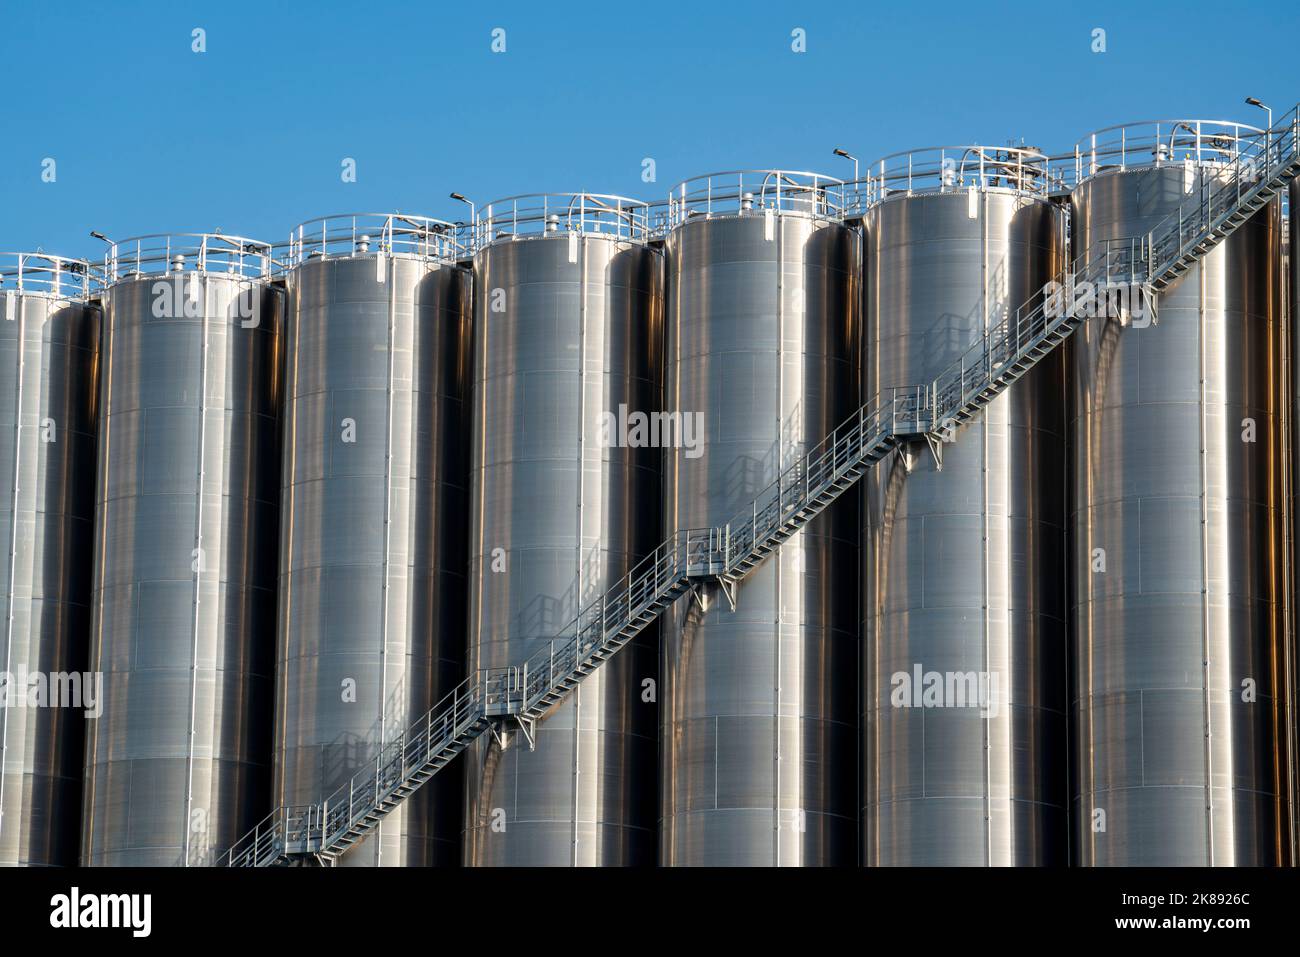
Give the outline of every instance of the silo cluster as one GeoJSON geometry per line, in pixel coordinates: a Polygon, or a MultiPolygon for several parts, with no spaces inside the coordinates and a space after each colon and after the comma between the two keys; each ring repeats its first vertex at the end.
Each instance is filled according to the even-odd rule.
{"type": "Polygon", "coordinates": [[[499,720],[336,861],[343,866],[809,866],[1284,865],[1297,863],[1296,447],[1299,181],[1283,199],[1266,204],[1158,294],[1130,271],[1163,228],[1198,214],[1273,135],[1241,124],[1183,120],[1100,129],[1057,157],[1027,146],[939,146],[886,155],[851,183],[817,173],[753,169],[685,179],[659,202],[583,192],[516,196],[479,206],[466,224],[392,212],[310,219],[279,245],[211,232],[110,241],[102,264],[24,252],[0,257],[0,668],[10,700],[36,674],[54,705],[0,708],[0,865],[200,865],[216,861],[254,826],[329,799],[368,802],[363,782],[448,693],[554,652],[605,594],[666,540],[746,525],[821,441],[894,388],[939,397],[940,383],[1003,369],[998,343],[1050,308],[1085,309],[1074,333],[969,417],[905,440],[741,577],[702,579],[538,719],[499,720]],[[1076,287],[1104,259],[1124,281],[1076,287]]]}

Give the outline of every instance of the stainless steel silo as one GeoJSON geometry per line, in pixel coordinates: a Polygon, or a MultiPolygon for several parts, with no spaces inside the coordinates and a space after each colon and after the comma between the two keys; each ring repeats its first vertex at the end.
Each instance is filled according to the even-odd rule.
{"type": "MultiPolygon", "coordinates": [[[[863,795],[864,862],[872,866],[991,866],[1064,864],[1067,858],[1066,743],[1065,455],[1063,362],[1051,354],[933,452],[925,444],[897,451],[863,478],[863,795]]],[[[961,146],[917,150],[884,158],[871,166],[871,205],[864,218],[864,317],[862,399],[867,402],[883,390],[933,381],[998,337],[1063,265],[1063,214],[1047,199],[1046,157],[1031,150],[961,146]]]]}
{"type": "MultiPolygon", "coordinates": [[[[683,598],[663,616],[661,864],[677,866],[854,864],[856,860],[857,602],[857,509],[850,495],[806,526],[739,584],[732,603],[720,585],[683,598]]],[[[699,177],[673,188],[668,241],[665,410],[682,418],[681,440],[665,452],[666,533],[728,523],[793,462],[857,408],[855,348],[859,273],[857,236],[837,221],[841,203],[840,181],[806,173],[748,171],[699,177]]]]}
{"type": "Polygon", "coordinates": [[[280,335],[284,292],[268,283],[271,249],[264,244],[219,234],[151,236],[115,243],[108,252],[103,330],[90,668],[102,674],[102,712],[87,728],[81,859],[87,865],[195,865],[224,849],[269,811],[271,671],[274,658],[279,474],[280,335]]]}
{"type": "MultiPolygon", "coordinates": [[[[648,245],[645,205],[631,200],[584,194],[550,194],[495,201],[478,213],[479,247],[475,259],[469,640],[469,671],[518,664],[569,628],[581,603],[600,595],[659,543],[659,450],[622,424],[659,410],[663,291],[661,254],[648,245]]],[[[466,752],[465,861],[469,865],[627,865],[652,863],[655,854],[654,799],[658,667],[653,635],[644,634],[586,679],[537,726],[534,751],[523,733],[512,734],[506,750],[486,734],[466,752]]]]}
{"type": "MultiPolygon", "coordinates": [[[[1155,323],[1089,319],[1070,341],[1072,386],[1074,701],[1073,831],[1075,860],[1084,865],[1260,865],[1282,863],[1287,848],[1284,694],[1282,440],[1281,436],[1280,207],[1275,202],[1252,218],[1160,296],[1155,323]]],[[[1071,196],[1076,259],[1107,240],[1146,235],[1224,181],[1226,163],[1262,147],[1261,132],[1225,122],[1171,121],[1116,127],[1090,135],[1078,145],[1080,183],[1071,196]]]]}
{"type": "Polygon", "coordinates": [[[94,711],[100,686],[85,673],[90,627],[90,582],[94,513],[95,435],[100,316],[88,263],[40,254],[0,254],[0,504],[0,582],[0,787],[0,866],[76,865],[78,857],[85,715],[94,711]]]}
{"type": "MultiPolygon", "coordinates": [[[[456,263],[455,227],[422,217],[360,213],[321,219],[296,227],[291,245],[285,344],[285,416],[278,652],[276,674],[275,804],[316,803],[361,770],[372,767],[377,753],[461,680],[464,661],[468,452],[465,385],[468,371],[470,274],[456,263]]],[[[343,865],[416,866],[459,862],[460,788],[454,764],[387,816],[375,834],[342,858],[343,865]]]]}

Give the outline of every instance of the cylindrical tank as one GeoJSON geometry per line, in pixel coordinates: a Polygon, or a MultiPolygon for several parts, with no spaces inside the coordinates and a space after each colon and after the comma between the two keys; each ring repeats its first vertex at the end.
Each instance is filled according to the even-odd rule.
{"type": "Polygon", "coordinates": [[[100,687],[86,669],[90,624],[90,583],[94,512],[95,433],[100,315],[88,263],[41,254],[0,254],[0,461],[0,582],[0,683],[0,866],[72,866],[78,859],[85,715],[94,712],[100,687]]]}
{"type": "MultiPolygon", "coordinates": [[[[377,753],[461,680],[464,661],[468,435],[464,391],[468,369],[470,276],[458,265],[453,226],[423,217],[359,213],[321,219],[296,227],[291,243],[285,346],[284,456],[276,681],[275,804],[313,804],[374,763],[377,753]]],[[[459,763],[445,770],[385,818],[376,833],[340,860],[345,865],[415,866],[459,862],[459,763]]]]}
{"type": "Polygon", "coordinates": [[[102,712],[88,721],[81,858],[84,865],[193,865],[206,863],[268,813],[271,682],[275,635],[275,578],[279,496],[279,354],[284,292],[268,282],[272,250],[265,244],[219,234],[145,236],[112,245],[106,262],[90,668],[103,676],[102,712]]]}
{"type": "MultiPolygon", "coordinates": [[[[1282,441],[1281,422],[1280,210],[1276,201],[1254,216],[1159,296],[1156,322],[1091,318],[1070,339],[1074,662],[1073,852],[1080,865],[1266,865],[1284,862],[1287,842],[1284,694],[1282,441]]],[[[1093,133],[1078,144],[1080,180],[1072,195],[1074,259],[1094,255],[1106,240],[1142,237],[1200,202],[1227,177],[1226,164],[1262,145],[1261,131],[1224,122],[1170,121],[1127,125],[1093,133]]]]}
{"type": "MultiPolygon", "coordinates": [[[[1048,356],[933,452],[923,442],[897,451],[863,478],[863,794],[864,862],[872,866],[991,866],[1064,864],[1067,858],[1066,739],[1065,459],[1063,362],[1059,353],[1048,356]]],[[[886,156],[871,167],[872,204],[864,218],[864,316],[862,401],[885,390],[930,382],[982,351],[986,338],[998,338],[1063,265],[1063,214],[1047,200],[1046,157],[1031,150],[958,145],[886,156]]]]}
{"type": "MultiPolygon", "coordinates": [[[[661,864],[676,866],[809,866],[856,863],[857,509],[850,495],[804,527],[739,583],[732,602],[721,585],[711,585],[681,599],[663,617],[661,864]]],[[[665,409],[681,419],[680,440],[665,452],[666,533],[727,523],[857,407],[854,350],[857,319],[858,247],[854,232],[839,223],[841,183],[815,174],[777,171],[747,171],[698,177],[673,188],[668,242],[665,409]]]]}
{"type": "MultiPolygon", "coordinates": [[[[499,200],[478,211],[479,247],[475,259],[469,640],[469,672],[517,664],[572,628],[579,605],[599,596],[659,543],[659,451],[623,425],[659,409],[662,332],[662,256],[648,245],[645,205],[631,200],[585,194],[552,194],[499,200]]],[[[466,752],[466,832],[464,858],[467,865],[628,865],[653,863],[657,661],[653,633],[644,634],[586,679],[537,726],[534,751],[523,733],[511,734],[506,750],[486,734],[466,752]]]]}

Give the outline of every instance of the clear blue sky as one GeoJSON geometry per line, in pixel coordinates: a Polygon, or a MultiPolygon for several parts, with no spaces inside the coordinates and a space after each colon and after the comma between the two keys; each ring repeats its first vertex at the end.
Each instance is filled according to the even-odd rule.
{"type": "Polygon", "coordinates": [[[114,237],[169,231],[223,231],[279,242],[297,222],[327,213],[387,209],[459,219],[466,210],[446,197],[454,189],[479,202],[522,192],[584,190],[659,198],[681,178],[717,170],[780,166],[848,176],[852,166],[829,153],[841,145],[864,160],[919,145],[1025,142],[1056,152],[1094,128],[1137,119],[1179,117],[1259,119],[1241,99],[1256,95],[1282,113],[1300,99],[1300,7],[1292,0],[1241,7],[1219,3],[813,3],[537,2],[507,4],[422,2],[113,2],[0,0],[0,249],[100,256],[103,248],[86,234],[92,227],[114,237]],[[344,157],[357,160],[357,183],[340,181],[344,157]],[[206,30],[207,53],[191,52],[193,28],[206,30]],[[644,157],[656,160],[657,183],[640,180],[644,157]],[[491,52],[491,30],[506,30],[506,53],[491,52]],[[806,29],[807,53],[791,52],[794,28],[806,29]],[[1092,53],[1092,29],[1106,29],[1106,53],[1092,53]],[[54,158],[56,182],[42,182],[42,161],[54,158]]]}

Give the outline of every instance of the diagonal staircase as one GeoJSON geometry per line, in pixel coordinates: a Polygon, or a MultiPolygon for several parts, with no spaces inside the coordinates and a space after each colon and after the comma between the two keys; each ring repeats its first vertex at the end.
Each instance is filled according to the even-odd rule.
{"type": "MultiPolygon", "coordinates": [[[[516,728],[530,737],[535,724],[570,691],[692,588],[714,581],[729,589],[856,482],[869,467],[903,444],[925,439],[939,456],[943,442],[954,440],[957,430],[1065,340],[1085,320],[1041,296],[1005,317],[932,383],[882,392],[787,469],[744,511],[722,526],[681,531],[664,542],[605,594],[587,604],[562,636],[518,666],[483,672],[468,679],[381,751],[374,764],[315,805],[279,808],[213,862],[219,866],[262,866],[307,861],[330,863],[369,834],[387,814],[485,732],[501,736],[516,728]]],[[[1297,108],[1253,146],[1206,181],[1196,196],[1145,236],[1100,243],[1057,278],[1059,283],[1141,282],[1151,294],[1164,290],[1300,176],[1297,108]]]]}

